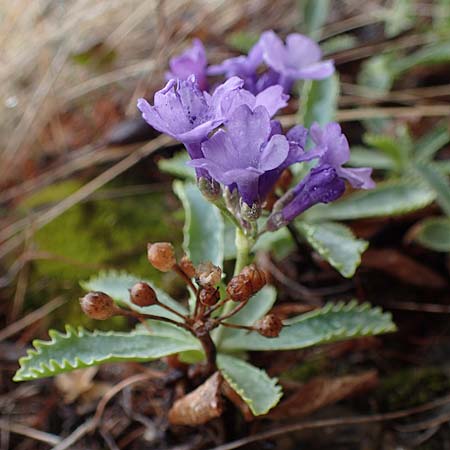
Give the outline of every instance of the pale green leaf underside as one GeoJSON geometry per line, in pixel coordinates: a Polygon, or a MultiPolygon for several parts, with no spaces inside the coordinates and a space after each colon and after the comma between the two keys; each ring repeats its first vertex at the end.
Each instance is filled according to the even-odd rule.
{"type": "Polygon", "coordinates": [[[269,377],[266,372],[240,359],[227,355],[219,354],[217,360],[218,366],[226,380],[235,391],[248,405],[254,415],[261,415],[265,414],[278,403],[282,395],[281,387],[277,383],[277,379],[269,377]]]}
{"type": "Polygon", "coordinates": [[[361,256],[368,246],[368,242],[363,240],[357,239],[349,228],[344,225],[330,222],[318,223],[297,222],[297,228],[314,250],[334,267],[345,277],[349,278],[353,276],[361,261],[361,256]]]}
{"type": "Polygon", "coordinates": [[[158,163],[158,168],[162,171],[170,174],[174,176],[194,181],[196,180],[195,170],[186,164],[190,160],[188,153],[185,151],[183,151],[171,158],[165,159],[161,159],[158,163]]]}
{"type": "Polygon", "coordinates": [[[209,261],[218,266],[222,267],[224,254],[224,226],[223,219],[218,209],[204,198],[197,187],[191,183],[183,183],[179,181],[174,181],[174,191],[180,199],[183,205],[185,212],[184,241],[183,246],[186,253],[195,264],[209,261]]]}
{"type": "Polygon", "coordinates": [[[19,359],[20,368],[15,375],[14,381],[23,381],[56,375],[60,373],[111,362],[132,361],[146,361],[156,359],[179,352],[197,349],[196,343],[191,340],[180,340],[167,337],[155,336],[145,333],[134,332],[130,333],[87,331],[81,328],[77,330],[67,325],[65,334],[52,330],[48,332],[52,340],[46,342],[38,340],[32,342],[36,350],[28,350],[28,356],[19,359]]]}
{"type": "Polygon", "coordinates": [[[401,181],[397,182],[380,183],[374,190],[360,191],[349,195],[342,200],[329,205],[317,205],[307,212],[304,216],[308,221],[323,220],[345,220],[385,216],[398,215],[421,209],[434,201],[436,194],[430,189],[416,181],[401,181]]]}
{"type": "Polygon", "coordinates": [[[435,217],[426,219],[415,226],[414,240],[421,244],[423,246],[436,251],[446,252],[450,252],[450,218],[440,217],[435,217]]]}
{"type": "Polygon", "coordinates": [[[88,291],[99,291],[104,292],[111,296],[118,303],[136,311],[149,314],[154,314],[165,317],[171,318],[175,320],[180,320],[177,316],[156,305],[143,308],[133,304],[130,300],[129,289],[136,283],[140,281],[146,282],[152,286],[157,294],[159,300],[182,314],[187,314],[186,308],[163,291],[153,286],[151,281],[139,278],[125,272],[112,271],[103,271],[87,280],[80,283],[83,288],[88,291]]]}
{"type": "Polygon", "coordinates": [[[383,313],[380,308],[373,308],[368,304],[359,305],[354,301],[347,304],[342,303],[334,304],[329,304],[322,308],[286,321],[286,325],[282,330],[279,337],[270,339],[253,332],[248,333],[245,339],[230,338],[222,342],[222,349],[233,350],[279,350],[300,349],[322,344],[358,337],[369,336],[395,331],[396,328],[389,313],[383,313]]]}
{"type": "MultiPolygon", "coordinates": [[[[259,319],[269,312],[273,305],[276,299],[276,290],[271,286],[266,286],[252,297],[244,308],[227,321],[228,322],[235,324],[250,326],[254,324],[259,319]]],[[[240,337],[244,339],[246,338],[246,331],[237,329],[223,327],[221,331],[221,340],[233,337],[238,338],[240,337]]]]}

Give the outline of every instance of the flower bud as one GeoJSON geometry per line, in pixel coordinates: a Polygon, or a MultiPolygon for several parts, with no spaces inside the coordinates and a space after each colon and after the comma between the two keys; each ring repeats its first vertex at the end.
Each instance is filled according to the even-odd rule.
{"type": "Polygon", "coordinates": [[[102,292],[90,292],[80,299],[80,305],[83,312],[89,317],[96,320],[105,320],[115,315],[117,311],[117,309],[112,298],[108,295],[102,292]]]}
{"type": "Polygon", "coordinates": [[[157,296],[155,292],[152,287],[148,284],[143,282],[137,282],[130,290],[130,298],[133,304],[142,307],[149,306],[153,305],[157,303],[157,296]]]}
{"type": "Polygon", "coordinates": [[[258,333],[265,337],[269,338],[273,338],[278,337],[283,327],[283,323],[279,317],[273,314],[268,314],[261,319],[255,323],[254,327],[258,333]]]}
{"type": "Polygon", "coordinates": [[[215,288],[210,286],[205,286],[207,287],[202,288],[199,293],[199,300],[202,304],[207,306],[211,306],[217,303],[220,298],[220,294],[219,290],[215,288]]]}
{"type": "Polygon", "coordinates": [[[250,207],[247,203],[243,202],[242,201],[240,211],[242,219],[252,222],[256,221],[260,216],[261,214],[261,205],[257,203],[253,203],[250,207]]]}
{"type": "Polygon", "coordinates": [[[256,267],[254,264],[243,268],[243,270],[236,276],[231,279],[227,286],[227,292],[232,300],[240,302],[246,301],[255,294],[266,284],[266,278],[264,272],[256,267]]]}
{"type": "Polygon", "coordinates": [[[149,243],[147,247],[147,256],[149,261],[152,266],[159,270],[163,272],[167,272],[171,270],[176,263],[175,255],[173,246],[169,243],[165,242],[160,242],[152,244],[149,243]]]}
{"type": "Polygon", "coordinates": [[[194,278],[196,274],[196,270],[192,262],[188,257],[187,255],[184,255],[181,259],[179,264],[184,273],[190,278],[194,278]]]}
{"type": "Polygon", "coordinates": [[[209,201],[214,202],[220,198],[222,193],[221,186],[217,181],[203,177],[199,177],[197,184],[199,189],[203,196],[209,201]]]}
{"type": "Polygon", "coordinates": [[[215,287],[220,283],[222,275],[222,271],[220,267],[214,265],[210,262],[206,262],[201,264],[197,267],[196,276],[197,281],[200,286],[207,287],[215,287]]]}

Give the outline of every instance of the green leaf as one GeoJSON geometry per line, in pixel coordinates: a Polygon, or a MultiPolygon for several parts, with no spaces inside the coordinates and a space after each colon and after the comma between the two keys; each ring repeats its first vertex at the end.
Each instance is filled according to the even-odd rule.
{"type": "MultiPolygon", "coordinates": [[[[250,326],[254,324],[259,319],[269,312],[273,305],[276,299],[276,290],[271,286],[266,286],[252,297],[244,308],[227,321],[227,322],[235,324],[250,326]]],[[[233,337],[239,337],[245,339],[248,331],[223,327],[221,335],[221,340],[233,337]]]]}
{"type": "Polygon", "coordinates": [[[362,68],[358,76],[358,84],[362,86],[370,89],[370,95],[376,98],[377,95],[384,94],[389,91],[392,86],[394,79],[391,69],[390,69],[393,59],[392,55],[383,55],[385,54],[372,57],[362,64],[362,68]]]}
{"type": "Polygon", "coordinates": [[[450,40],[444,41],[440,40],[438,42],[427,45],[405,57],[393,59],[392,63],[389,69],[395,79],[405,72],[419,65],[425,65],[427,66],[435,64],[446,63],[450,61],[450,40]]]}
{"type": "Polygon", "coordinates": [[[231,338],[223,341],[221,348],[231,350],[281,350],[300,349],[322,344],[360,337],[369,336],[395,331],[396,328],[389,313],[383,313],[380,308],[373,308],[368,304],[358,305],[356,301],[346,304],[342,303],[334,304],[329,304],[322,308],[290,319],[277,338],[266,338],[254,332],[248,334],[246,339],[240,339],[231,338]]]}
{"type": "Polygon", "coordinates": [[[194,264],[209,261],[218,266],[222,267],[224,255],[224,223],[220,211],[212,204],[205,199],[194,184],[174,181],[174,190],[181,201],[185,210],[184,240],[183,245],[184,250],[191,259],[194,264]]]}
{"type": "Polygon", "coordinates": [[[227,355],[219,354],[217,360],[218,367],[221,371],[223,376],[232,388],[247,404],[252,412],[256,416],[265,414],[277,404],[282,396],[282,391],[275,378],[270,378],[265,371],[258,368],[240,359],[227,355]]]}
{"type": "Polygon", "coordinates": [[[349,34],[341,34],[328,39],[321,43],[322,50],[325,56],[327,55],[345,51],[355,47],[358,45],[358,41],[357,37],[352,34],[348,33],[349,34]]]}
{"type": "Polygon", "coordinates": [[[325,24],[328,16],[330,1],[328,0],[300,0],[299,5],[303,10],[304,21],[303,28],[306,34],[316,40],[320,38],[322,28],[325,24]]]}
{"type": "Polygon", "coordinates": [[[20,368],[14,376],[14,381],[25,381],[59,374],[65,372],[110,362],[131,361],[148,361],[184,351],[196,349],[190,341],[177,340],[172,338],[155,336],[137,332],[127,333],[94,331],[90,332],[81,328],[77,330],[67,325],[65,334],[52,330],[48,332],[52,340],[46,342],[38,340],[32,342],[36,350],[28,350],[28,356],[19,359],[20,368]]]}
{"type": "Polygon", "coordinates": [[[302,116],[300,118],[305,127],[309,127],[312,123],[317,122],[322,126],[334,119],[337,107],[337,103],[339,95],[339,77],[335,74],[327,78],[320,80],[305,82],[301,95],[299,112],[302,116]]]}
{"type": "Polygon", "coordinates": [[[406,127],[397,127],[395,136],[384,134],[374,134],[368,133],[364,135],[364,143],[381,151],[393,161],[398,171],[400,172],[405,169],[406,166],[409,162],[413,147],[412,140],[406,127]]]}
{"type": "Polygon", "coordinates": [[[341,273],[344,277],[351,278],[354,274],[361,261],[361,256],[368,246],[368,242],[363,240],[357,239],[349,228],[344,225],[332,222],[316,223],[299,222],[296,223],[297,228],[311,246],[327,261],[341,273]]]}
{"type": "Polygon", "coordinates": [[[348,164],[353,167],[372,167],[373,169],[388,170],[394,170],[395,165],[391,158],[373,149],[368,149],[360,146],[356,146],[351,148],[351,155],[348,164]]]}
{"type": "Polygon", "coordinates": [[[177,154],[171,158],[165,159],[161,159],[158,163],[158,168],[162,171],[170,174],[176,177],[183,178],[188,180],[195,181],[196,179],[195,170],[185,164],[189,161],[189,157],[186,151],[177,154]]]}
{"type": "Polygon", "coordinates": [[[440,252],[450,252],[450,219],[442,217],[436,217],[432,218],[427,218],[414,226],[413,235],[413,239],[425,247],[440,252]]]}
{"type": "Polygon", "coordinates": [[[257,33],[246,31],[237,31],[230,34],[228,38],[226,39],[226,43],[235,49],[242,53],[248,53],[253,46],[259,40],[259,36],[257,33]]]}
{"type": "Polygon", "coordinates": [[[327,205],[318,205],[312,208],[303,216],[305,220],[309,221],[324,220],[345,220],[385,216],[399,215],[418,210],[432,203],[436,195],[432,190],[414,181],[396,181],[394,182],[379,183],[375,189],[353,193],[347,196],[343,200],[327,205]]]}
{"type": "Polygon", "coordinates": [[[436,168],[431,164],[416,163],[415,166],[416,171],[417,171],[429,186],[431,188],[435,191],[437,198],[436,200],[446,215],[450,217],[450,185],[447,178],[436,168]]]}
{"type": "Polygon", "coordinates": [[[104,292],[111,296],[117,303],[139,312],[150,314],[154,314],[165,317],[171,318],[175,320],[180,320],[179,317],[156,305],[145,307],[140,307],[134,304],[130,300],[129,289],[136,283],[140,281],[144,281],[152,286],[161,302],[172,308],[182,314],[187,314],[186,308],[163,291],[157,288],[148,280],[138,278],[133,275],[124,272],[120,272],[112,271],[103,271],[88,280],[80,282],[81,286],[87,291],[99,291],[104,292]]]}
{"type": "Polygon", "coordinates": [[[413,3],[411,0],[394,0],[389,8],[387,8],[380,13],[381,18],[385,21],[385,33],[388,38],[392,38],[409,29],[414,25],[415,19],[413,3]]]}
{"type": "Polygon", "coordinates": [[[426,162],[430,161],[437,152],[448,143],[450,142],[450,134],[447,126],[444,124],[436,127],[428,133],[420,138],[415,144],[415,158],[417,162],[426,162]]]}

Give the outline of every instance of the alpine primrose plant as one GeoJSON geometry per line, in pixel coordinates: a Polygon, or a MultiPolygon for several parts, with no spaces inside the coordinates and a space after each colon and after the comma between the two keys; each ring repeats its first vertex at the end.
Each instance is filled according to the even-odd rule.
{"type": "MultiPolygon", "coordinates": [[[[50,331],[51,342],[36,341],[28,356],[22,359],[15,380],[28,380],[112,361],[147,361],[175,354],[178,362],[190,364],[195,368],[179,376],[190,376],[198,392],[214,388],[218,397],[222,394],[246,403],[254,415],[266,414],[281,398],[281,387],[263,371],[245,361],[245,351],[300,349],[339,340],[388,332],[396,329],[388,313],[357,302],[331,304],[309,313],[283,320],[270,312],[276,297],[275,289],[267,284],[266,274],[251,261],[252,250],[260,237],[281,229],[315,204],[332,202],[344,194],[346,182],[358,189],[371,189],[374,185],[369,167],[353,169],[342,167],[350,158],[349,145],[338,124],[312,125],[309,130],[298,124],[285,133],[274,115],[287,104],[293,83],[299,80],[318,79],[330,76],[334,70],[333,61],[322,61],[319,46],[304,35],[294,34],[288,36],[285,44],[271,31],[266,31],[247,56],[231,58],[217,65],[208,66],[205,49],[199,39],[183,54],[170,60],[167,85],[155,94],[153,105],[141,98],[137,104],[144,118],[151,126],[184,144],[190,158],[188,165],[195,169],[198,187],[204,198],[188,183],[176,182],[175,189],[186,210],[184,256],[178,261],[171,243],[149,243],[147,256],[151,265],[163,272],[174,271],[183,279],[191,295],[187,308],[144,280],[123,273],[105,272],[81,284],[89,292],[80,301],[82,310],[91,318],[101,320],[117,315],[123,315],[138,320],[138,326],[129,333],[79,331],[67,326],[66,334],[50,331]],[[231,222],[236,232],[235,274],[230,277],[222,272],[224,253],[224,225],[222,217],[231,222]],[[293,177],[291,169],[300,164],[303,177],[293,177]],[[207,76],[224,74],[226,80],[215,80],[216,86],[207,76]]],[[[205,405],[200,416],[184,413],[190,402],[176,401],[168,417],[173,424],[199,424],[218,416],[222,409],[205,405]]],[[[199,394],[194,403],[208,397],[199,394]]],[[[172,357],[167,360],[169,366],[174,365],[172,357]]]]}

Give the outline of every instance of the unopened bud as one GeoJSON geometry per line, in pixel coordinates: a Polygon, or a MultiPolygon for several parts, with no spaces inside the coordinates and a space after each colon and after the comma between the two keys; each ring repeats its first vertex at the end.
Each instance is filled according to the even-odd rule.
{"type": "Polygon", "coordinates": [[[238,302],[242,302],[246,301],[260,290],[266,283],[265,273],[253,265],[251,265],[246,267],[236,276],[231,279],[227,286],[227,292],[231,299],[238,302]]]}
{"type": "Polygon", "coordinates": [[[205,198],[210,201],[213,202],[219,199],[222,193],[221,188],[219,183],[214,180],[205,178],[206,177],[200,177],[197,184],[200,191],[205,198]]]}
{"type": "Polygon", "coordinates": [[[203,288],[202,288],[199,293],[199,300],[202,304],[207,306],[211,306],[217,303],[220,298],[220,294],[219,290],[213,287],[208,286],[203,288]]]}
{"type": "Polygon", "coordinates": [[[147,256],[149,261],[152,266],[159,270],[163,272],[167,272],[171,270],[176,263],[175,254],[172,244],[165,242],[157,242],[159,243],[148,244],[147,249],[147,256]]]}
{"type": "Polygon", "coordinates": [[[152,287],[148,284],[144,282],[137,282],[130,290],[130,298],[133,304],[142,307],[149,306],[153,305],[157,303],[157,296],[155,292],[152,287]]]}
{"type": "Polygon", "coordinates": [[[278,337],[283,327],[283,323],[281,319],[277,316],[273,314],[268,314],[261,319],[255,323],[254,327],[258,333],[265,337],[269,338],[273,338],[278,337]]]}
{"type": "Polygon", "coordinates": [[[89,317],[96,320],[105,320],[113,316],[117,313],[117,309],[112,298],[108,295],[102,292],[90,292],[80,299],[80,305],[83,312],[89,317]]]}
{"type": "Polygon", "coordinates": [[[197,268],[196,277],[199,285],[206,287],[206,286],[213,287],[217,286],[220,283],[222,275],[222,271],[220,267],[214,265],[210,262],[200,264],[197,268]]]}
{"type": "Polygon", "coordinates": [[[243,202],[242,202],[240,210],[241,215],[243,219],[253,223],[255,221],[260,217],[261,213],[261,205],[258,203],[253,203],[250,207],[247,203],[243,202]]]}
{"type": "Polygon", "coordinates": [[[194,278],[196,274],[196,270],[192,262],[188,257],[187,255],[184,255],[181,259],[179,264],[184,273],[190,278],[194,278]]]}

